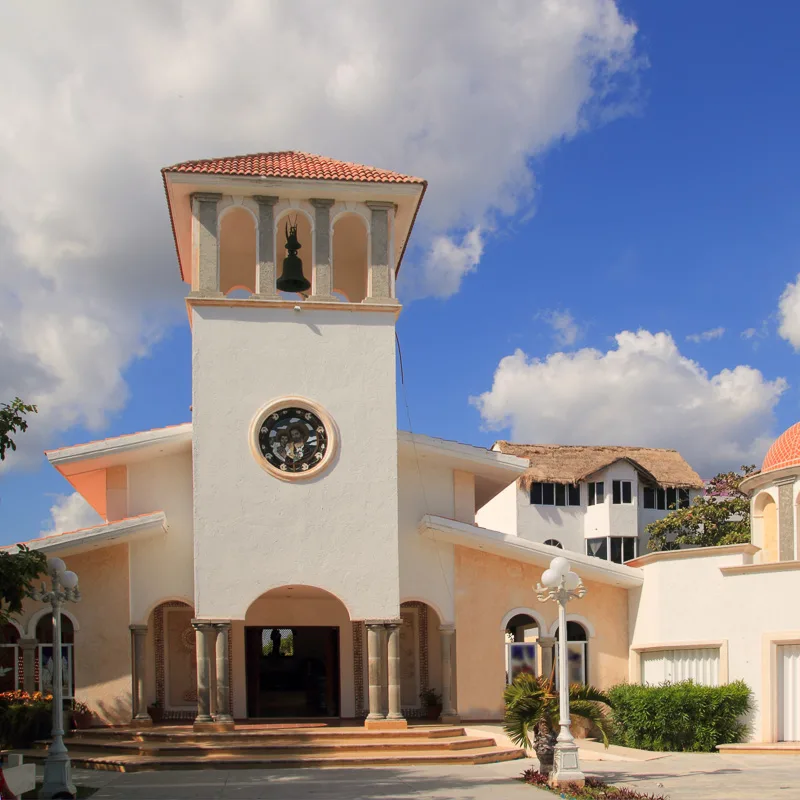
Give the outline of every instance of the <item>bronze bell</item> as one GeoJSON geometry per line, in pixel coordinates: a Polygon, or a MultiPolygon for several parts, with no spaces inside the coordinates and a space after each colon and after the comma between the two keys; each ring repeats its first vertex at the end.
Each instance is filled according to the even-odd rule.
{"type": "Polygon", "coordinates": [[[303,275],[302,262],[297,253],[301,246],[297,238],[297,223],[287,221],[285,230],[286,240],[285,246],[288,252],[283,262],[283,268],[281,276],[277,280],[277,289],[284,292],[295,293],[306,292],[312,284],[303,275]]]}

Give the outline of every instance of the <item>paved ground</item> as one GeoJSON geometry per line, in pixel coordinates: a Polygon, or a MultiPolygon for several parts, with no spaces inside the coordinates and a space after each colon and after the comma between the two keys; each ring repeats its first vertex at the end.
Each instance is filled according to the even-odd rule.
{"type": "MultiPolygon", "coordinates": [[[[128,800],[133,797],[154,800],[218,800],[263,798],[267,800],[514,800],[553,800],[554,795],[522,784],[514,780],[532,761],[517,761],[502,764],[478,766],[399,768],[260,770],[199,770],[124,774],[78,770],[74,772],[76,784],[99,787],[92,800],[128,800]]],[[[800,758],[789,756],[727,756],[707,754],[677,754],[646,761],[583,761],[584,770],[605,780],[651,793],[667,795],[675,800],[800,800],[800,758]]]]}

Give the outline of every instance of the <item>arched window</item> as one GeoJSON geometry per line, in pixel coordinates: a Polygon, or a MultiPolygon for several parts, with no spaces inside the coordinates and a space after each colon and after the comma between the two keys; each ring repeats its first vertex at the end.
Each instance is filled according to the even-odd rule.
{"type": "Polygon", "coordinates": [[[520,674],[526,672],[534,675],[537,674],[537,663],[536,654],[539,631],[537,621],[527,614],[517,614],[508,621],[505,631],[506,665],[506,682],[510,683],[520,674]]]}
{"type": "Polygon", "coordinates": [[[14,691],[19,688],[20,679],[19,654],[18,642],[19,638],[19,631],[13,624],[7,623],[0,632],[0,692],[14,691]]]}
{"type": "MultiPolygon", "coordinates": [[[[36,679],[38,691],[52,694],[54,665],[53,660],[53,629],[52,618],[49,614],[42,617],[38,622],[36,628],[36,638],[38,642],[38,658],[36,666],[36,679]]],[[[62,614],[61,619],[61,634],[62,644],[61,653],[63,697],[71,700],[74,696],[74,629],[71,620],[66,616],[62,614]]]]}
{"type": "MultiPolygon", "coordinates": [[[[573,621],[567,621],[567,630],[568,676],[570,684],[575,683],[586,684],[588,677],[588,638],[586,630],[580,623],[573,621]]],[[[557,628],[555,634],[556,683],[558,684],[558,673],[559,632],[557,628]]]]}
{"type": "Polygon", "coordinates": [[[559,548],[559,549],[563,549],[563,546],[559,540],[555,539],[549,539],[544,542],[545,546],[546,545],[559,548]]]}

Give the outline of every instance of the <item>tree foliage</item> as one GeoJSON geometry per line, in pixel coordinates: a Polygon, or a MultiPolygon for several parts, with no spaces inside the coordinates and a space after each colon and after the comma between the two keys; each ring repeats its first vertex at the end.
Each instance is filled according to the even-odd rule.
{"type": "Polygon", "coordinates": [[[33,583],[40,574],[45,573],[47,560],[43,552],[31,550],[24,545],[18,545],[18,552],[0,551],[0,625],[6,624],[10,617],[21,612],[23,602],[33,589],[33,583]]]}
{"type": "MultiPolygon", "coordinates": [[[[559,725],[559,695],[552,678],[540,677],[523,672],[505,689],[504,696],[505,705],[504,730],[514,743],[525,748],[534,747],[540,764],[540,772],[548,775],[552,769],[554,751],[559,725]]],[[[604,707],[611,706],[611,700],[607,695],[594,687],[575,683],[570,686],[570,717],[582,719],[594,724],[600,731],[607,747],[612,725],[604,707]]]]}
{"type": "Polygon", "coordinates": [[[649,537],[648,550],[655,551],[674,549],[681,545],[700,546],[704,547],[750,542],[751,536],[749,497],[738,487],[745,478],[757,471],[754,465],[741,466],[739,473],[734,471],[719,474],[709,481],[702,495],[697,496],[688,508],[674,508],[664,517],[648,525],[645,530],[649,537]]]}
{"type": "Polygon", "coordinates": [[[4,460],[7,450],[16,450],[16,444],[11,435],[20,432],[27,431],[28,424],[24,415],[39,412],[35,405],[26,404],[17,396],[10,404],[0,403],[0,460],[4,460]]]}

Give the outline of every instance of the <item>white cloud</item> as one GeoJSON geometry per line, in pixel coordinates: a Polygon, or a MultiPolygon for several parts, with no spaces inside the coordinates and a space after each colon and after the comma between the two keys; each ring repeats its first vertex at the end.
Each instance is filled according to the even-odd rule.
{"type": "Polygon", "coordinates": [[[77,491],[69,495],[57,495],[55,503],[50,508],[51,519],[49,523],[50,528],[41,532],[43,536],[78,530],[100,524],[102,519],[77,491]]]}
{"type": "Polygon", "coordinates": [[[184,159],[278,149],[300,149],[423,175],[431,182],[402,280],[418,294],[449,296],[480,259],[482,236],[505,215],[530,207],[535,180],[529,161],[554,144],[628,110],[638,62],[633,50],[636,27],[622,18],[613,0],[518,1],[499,4],[412,0],[397,5],[355,0],[340,3],[237,1],[65,3],[7,3],[0,28],[0,281],[0,399],[19,395],[41,408],[16,457],[40,451],[55,432],[76,424],[97,428],[126,402],[125,368],[173,322],[184,322],[179,281],[158,168],[184,159]],[[470,231],[459,244],[452,231],[470,231]]]}
{"type": "Polygon", "coordinates": [[[749,340],[755,337],[758,332],[756,328],[748,328],[741,332],[740,336],[744,339],[749,340]]]}
{"type": "Polygon", "coordinates": [[[567,310],[546,310],[535,316],[544,320],[553,329],[553,338],[558,347],[570,347],[574,345],[583,334],[583,329],[576,321],[571,313],[567,310]]]}
{"type": "Polygon", "coordinates": [[[794,283],[787,284],[779,300],[778,314],[779,324],[778,332],[780,336],[792,345],[794,349],[800,351],[800,274],[798,274],[797,279],[794,283]]]}
{"type": "Polygon", "coordinates": [[[723,327],[719,327],[707,330],[700,333],[692,334],[686,336],[686,340],[696,343],[708,342],[722,337],[725,333],[726,329],[723,327]]]}
{"type": "Polygon", "coordinates": [[[758,370],[742,365],[710,375],[694,361],[681,354],[670,334],[641,331],[616,334],[616,347],[605,352],[586,347],[573,353],[555,353],[542,360],[528,358],[522,349],[500,360],[490,390],[471,400],[479,410],[486,426],[491,429],[510,428],[510,437],[518,442],[539,443],[639,445],[678,449],[701,474],[710,475],[723,468],[754,462],[759,463],[774,435],[774,408],[788,384],[783,378],[768,381],[758,370]]]}

